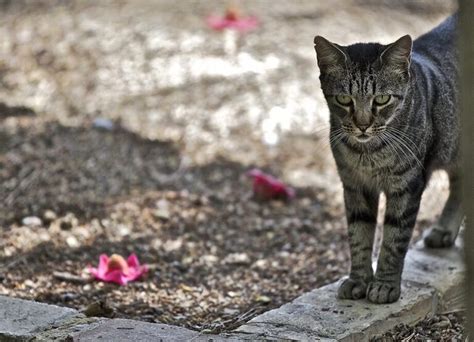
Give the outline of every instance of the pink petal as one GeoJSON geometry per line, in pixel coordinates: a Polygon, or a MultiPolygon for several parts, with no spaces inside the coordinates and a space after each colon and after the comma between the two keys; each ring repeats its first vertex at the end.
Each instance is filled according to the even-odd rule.
{"type": "Polygon", "coordinates": [[[148,269],[146,265],[143,266],[134,268],[133,268],[127,276],[128,281],[132,281],[138,279],[143,275],[148,272],[148,269]]]}
{"type": "Polygon", "coordinates": [[[94,276],[96,278],[98,278],[99,274],[98,270],[96,269],[98,268],[90,267],[89,265],[88,270],[88,272],[94,276]]]}
{"type": "Polygon", "coordinates": [[[216,30],[221,30],[227,27],[228,25],[228,20],[222,17],[213,16],[209,16],[206,20],[209,27],[210,27],[216,30]]]}
{"type": "Polygon", "coordinates": [[[268,174],[266,174],[260,170],[256,169],[253,169],[246,174],[253,178],[253,191],[255,196],[265,199],[274,199],[278,198],[289,199],[295,197],[295,191],[290,187],[285,184],[281,181],[268,174]]]}
{"type": "Polygon", "coordinates": [[[258,19],[255,17],[245,17],[247,18],[242,18],[231,22],[229,23],[229,27],[243,32],[252,30],[258,27],[259,23],[258,19]]]}
{"type": "Polygon", "coordinates": [[[133,253],[128,257],[127,262],[128,266],[132,268],[135,267],[139,267],[140,265],[138,258],[135,253],[133,253]]]}
{"type": "Polygon", "coordinates": [[[209,16],[206,20],[208,26],[216,30],[230,29],[234,29],[241,32],[249,31],[258,27],[259,23],[258,19],[255,17],[249,17],[241,18],[233,20],[225,17],[215,16],[209,16]]]}
{"type": "Polygon", "coordinates": [[[110,272],[109,272],[102,277],[101,280],[108,282],[111,282],[116,283],[123,286],[124,285],[126,285],[128,281],[127,278],[127,277],[124,273],[119,270],[115,270],[110,272]]]}
{"type": "Polygon", "coordinates": [[[105,254],[101,254],[99,258],[99,262],[98,269],[99,274],[104,274],[106,273],[108,269],[108,265],[109,257],[105,254]]]}
{"type": "Polygon", "coordinates": [[[140,265],[140,263],[137,257],[133,252],[129,257],[127,261],[128,264],[130,268],[129,269],[128,279],[131,280],[136,280],[148,271],[148,267],[145,265],[140,265]]]}

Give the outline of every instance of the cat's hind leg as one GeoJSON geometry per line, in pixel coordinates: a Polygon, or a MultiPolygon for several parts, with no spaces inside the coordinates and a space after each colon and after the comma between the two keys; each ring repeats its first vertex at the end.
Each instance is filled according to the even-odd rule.
{"type": "Polygon", "coordinates": [[[440,217],[437,223],[430,228],[424,238],[424,242],[427,247],[434,248],[443,248],[452,246],[458,234],[464,216],[461,203],[461,181],[459,175],[456,173],[449,176],[450,185],[450,194],[440,217]]]}

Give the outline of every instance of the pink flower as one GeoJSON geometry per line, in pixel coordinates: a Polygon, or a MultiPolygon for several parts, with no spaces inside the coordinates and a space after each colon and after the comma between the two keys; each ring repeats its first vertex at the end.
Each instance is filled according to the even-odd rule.
{"type": "Polygon", "coordinates": [[[232,29],[236,30],[240,32],[244,32],[252,30],[259,26],[259,22],[257,18],[253,16],[243,17],[239,13],[238,9],[232,7],[227,9],[225,16],[219,16],[211,15],[206,19],[208,26],[216,30],[232,29]]]}
{"type": "Polygon", "coordinates": [[[253,178],[253,192],[256,197],[262,199],[290,199],[295,197],[295,193],[294,189],[293,189],[274,177],[261,171],[262,170],[254,169],[247,173],[247,175],[253,178]]]}
{"type": "Polygon", "coordinates": [[[140,265],[139,261],[136,255],[132,253],[126,261],[121,255],[113,254],[110,258],[105,254],[100,255],[98,268],[89,267],[89,272],[97,279],[106,282],[112,282],[121,285],[126,285],[129,281],[133,281],[139,278],[148,271],[147,265],[140,265]]]}

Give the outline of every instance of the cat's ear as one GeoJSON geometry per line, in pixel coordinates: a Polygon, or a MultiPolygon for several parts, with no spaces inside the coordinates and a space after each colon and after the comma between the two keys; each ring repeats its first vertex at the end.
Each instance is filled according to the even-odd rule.
{"type": "Polygon", "coordinates": [[[327,74],[332,72],[339,71],[344,69],[346,65],[347,57],[341,47],[335,44],[320,36],[316,36],[314,39],[315,48],[317,57],[318,65],[320,69],[321,73],[327,74]]]}
{"type": "Polygon", "coordinates": [[[405,75],[409,75],[409,70],[411,58],[412,46],[412,39],[409,35],[405,35],[393,43],[387,46],[387,48],[381,53],[380,58],[382,65],[387,65],[392,70],[398,74],[405,75]]]}

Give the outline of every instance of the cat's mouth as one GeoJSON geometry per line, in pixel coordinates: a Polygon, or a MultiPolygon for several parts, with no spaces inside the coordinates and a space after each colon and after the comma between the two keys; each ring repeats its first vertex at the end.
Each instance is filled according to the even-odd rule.
{"type": "Polygon", "coordinates": [[[355,140],[362,143],[365,143],[369,141],[374,137],[367,134],[363,133],[356,136],[354,136],[355,140]]]}

